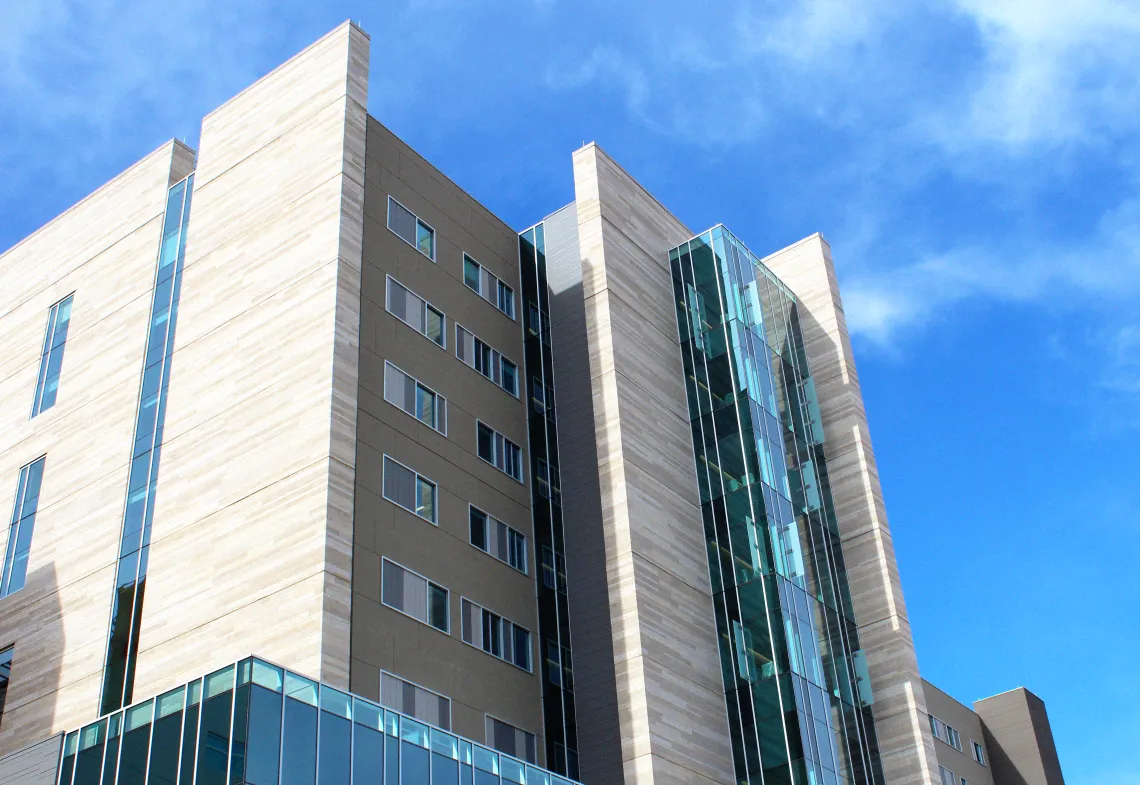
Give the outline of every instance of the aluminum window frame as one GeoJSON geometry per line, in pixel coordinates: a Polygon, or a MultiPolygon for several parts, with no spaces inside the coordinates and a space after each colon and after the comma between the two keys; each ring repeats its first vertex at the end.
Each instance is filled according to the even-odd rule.
{"type": "Polygon", "coordinates": [[[385,368],[384,401],[408,416],[446,437],[448,416],[447,412],[448,404],[448,399],[439,392],[425,384],[413,375],[408,373],[386,358],[384,362],[385,368]],[[426,422],[399,406],[387,397],[387,370],[388,366],[402,374],[435,397],[434,418],[437,424],[433,425],[426,422]],[[439,427],[441,409],[443,413],[442,419],[444,424],[443,428],[439,427]]]}
{"type": "Polygon", "coordinates": [[[430,259],[433,263],[437,263],[437,242],[438,234],[434,228],[420,217],[417,213],[409,208],[389,193],[388,198],[388,209],[386,215],[386,228],[393,234],[414,248],[422,255],[430,259]],[[412,215],[417,224],[417,228],[421,225],[431,233],[432,239],[432,255],[425,254],[417,244],[409,241],[393,229],[391,225],[391,208],[392,202],[412,215]]]}
{"type": "MultiPolygon", "coordinates": [[[[531,562],[530,551],[531,551],[530,538],[523,532],[510,525],[481,508],[468,502],[469,511],[468,518],[468,540],[470,545],[488,556],[522,574],[529,576],[529,566],[531,562]],[[523,538],[523,551],[524,569],[519,568],[508,561],[501,559],[488,549],[483,549],[470,540],[471,514],[473,510],[481,514],[487,519],[486,525],[488,530],[492,521],[502,523],[508,530],[508,555],[510,551],[510,533],[514,532],[523,538]]],[[[485,531],[484,536],[486,541],[490,541],[490,531],[485,531]]]]}
{"type": "Polygon", "coordinates": [[[476,418],[476,456],[482,461],[492,466],[497,470],[519,483],[525,485],[526,469],[525,471],[526,460],[525,453],[522,447],[486,422],[476,418]],[[520,476],[517,477],[498,465],[497,461],[500,457],[498,453],[496,435],[503,440],[504,448],[503,462],[506,466],[506,445],[510,444],[519,450],[519,468],[520,476]],[[492,437],[491,441],[494,461],[489,461],[480,454],[478,444],[480,426],[484,427],[491,431],[492,437]]]}
{"type": "Polygon", "coordinates": [[[455,357],[462,363],[473,370],[482,377],[517,400],[521,400],[521,389],[524,385],[523,380],[524,372],[520,370],[519,364],[482,339],[473,331],[467,328],[457,321],[452,320],[455,328],[455,357]],[[492,358],[492,374],[488,375],[476,367],[475,357],[478,352],[477,344],[480,344],[491,352],[492,358]],[[503,365],[504,361],[513,367],[514,389],[510,389],[503,384],[503,365]],[[460,352],[466,352],[460,331],[471,336],[473,347],[472,355],[469,362],[467,358],[460,356],[460,352]],[[498,381],[494,378],[497,370],[498,381]]]}
{"type": "Polygon", "coordinates": [[[381,604],[385,607],[389,608],[451,638],[451,607],[450,603],[451,593],[449,588],[408,567],[386,556],[382,556],[380,587],[381,604]],[[420,619],[408,612],[389,603],[384,600],[384,572],[386,564],[391,564],[425,581],[425,594],[427,613],[427,619],[420,619]],[[431,607],[431,589],[433,585],[443,590],[447,596],[447,608],[446,612],[447,626],[446,631],[430,623],[431,607]]]}
{"type": "Polygon", "coordinates": [[[439,515],[438,503],[439,493],[439,484],[430,478],[424,475],[387,453],[382,453],[381,497],[400,508],[409,512],[422,520],[426,521],[437,527],[440,525],[438,521],[439,515]],[[432,485],[435,490],[433,502],[433,518],[424,517],[417,510],[409,508],[398,501],[388,496],[384,487],[384,467],[389,460],[401,467],[413,473],[417,482],[422,479],[432,485]]]}
{"type": "MultiPolygon", "coordinates": [[[[527,673],[534,675],[535,656],[534,652],[535,636],[532,630],[462,594],[460,600],[460,642],[527,673]],[[510,624],[513,632],[515,627],[526,632],[528,640],[527,654],[528,660],[528,667],[524,667],[510,659],[487,650],[481,645],[477,645],[470,641],[465,640],[463,634],[463,623],[464,619],[463,606],[465,602],[479,609],[480,635],[482,639],[482,614],[485,612],[498,617],[500,626],[500,641],[505,652],[508,641],[503,634],[502,623],[506,622],[510,624]]],[[[514,652],[513,633],[510,641],[510,649],[514,652]]]]}
{"type": "Polygon", "coordinates": [[[384,308],[386,312],[412,329],[439,349],[448,351],[446,326],[448,318],[445,312],[437,307],[417,292],[404,284],[390,274],[385,274],[384,308]],[[437,342],[433,339],[423,330],[393,312],[390,308],[390,285],[393,282],[397,284],[423,302],[426,308],[430,308],[440,315],[442,343],[437,342]]]}

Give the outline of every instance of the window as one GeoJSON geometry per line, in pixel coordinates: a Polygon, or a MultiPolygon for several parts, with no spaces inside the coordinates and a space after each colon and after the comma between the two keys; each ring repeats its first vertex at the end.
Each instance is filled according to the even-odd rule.
{"type": "Polygon", "coordinates": [[[984,749],[982,745],[971,739],[971,744],[974,760],[982,766],[986,766],[986,759],[984,749]]]}
{"type": "Polygon", "coordinates": [[[387,276],[387,302],[386,309],[395,316],[440,346],[445,348],[445,315],[394,279],[387,276]]]}
{"type": "Polygon", "coordinates": [[[549,418],[553,419],[554,406],[554,392],[552,388],[543,384],[542,380],[537,377],[531,377],[531,401],[534,411],[539,414],[546,414],[549,418]]]}
{"type": "Polygon", "coordinates": [[[531,334],[540,337],[541,341],[549,346],[550,343],[550,328],[549,315],[543,311],[540,311],[536,305],[528,302],[527,327],[531,334]]]}
{"type": "Polygon", "coordinates": [[[387,672],[381,670],[380,704],[445,730],[451,730],[451,702],[449,698],[419,686],[387,672]]]}
{"type": "Polygon", "coordinates": [[[541,558],[542,564],[542,583],[548,589],[566,592],[567,588],[566,578],[565,559],[563,555],[556,554],[550,546],[543,546],[541,558]]]}
{"type": "Polygon", "coordinates": [[[560,477],[558,468],[539,458],[534,477],[535,486],[541,496],[552,500],[555,504],[560,504],[561,499],[560,488],[560,477]]]}
{"type": "Polygon", "coordinates": [[[477,420],[477,452],[479,457],[496,467],[519,482],[523,481],[521,448],[505,437],[477,420]]]}
{"type": "Polygon", "coordinates": [[[446,399],[387,361],[385,361],[384,399],[442,434],[446,435],[446,420],[447,404],[446,399]]]}
{"type": "Polygon", "coordinates": [[[384,558],[382,562],[382,603],[443,632],[449,635],[449,593],[447,589],[404,567],[384,558]]]}
{"type": "Polygon", "coordinates": [[[963,751],[962,741],[958,731],[932,715],[928,715],[932,733],[937,738],[945,742],[959,751],[963,751]]]}
{"type": "Polygon", "coordinates": [[[536,736],[486,714],[486,741],[487,745],[498,751],[526,761],[532,764],[536,764],[536,736]]]}
{"type": "Polygon", "coordinates": [[[49,311],[31,416],[34,417],[53,406],[56,400],[64,351],[71,315],[73,295],[70,295],[51,307],[49,311]]]}
{"type": "Polygon", "coordinates": [[[434,262],[435,258],[435,233],[433,229],[389,195],[388,208],[388,228],[434,262]]]}
{"type": "Polygon", "coordinates": [[[25,584],[27,568],[46,456],[23,467],[20,471],[5,553],[3,569],[0,579],[0,597],[5,597],[23,588],[25,584]]]}
{"type": "Polygon", "coordinates": [[[963,751],[962,741],[958,731],[949,725],[945,725],[947,743],[959,751],[963,751]]]}
{"type": "Polygon", "coordinates": [[[383,494],[385,498],[432,523],[437,523],[437,486],[426,478],[387,456],[384,456],[383,473],[383,494]]]}
{"type": "Polygon", "coordinates": [[[504,357],[497,351],[460,325],[456,324],[456,357],[517,398],[519,394],[519,387],[517,365],[504,357]]]}
{"type": "Polygon", "coordinates": [[[940,765],[939,769],[941,781],[941,785],[958,785],[955,776],[954,772],[940,765]]]}
{"type": "Polygon", "coordinates": [[[515,295],[512,288],[483,267],[465,252],[463,256],[464,270],[464,283],[471,289],[497,308],[511,319],[515,319],[515,295]]]}
{"type": "Polygon", "coordinates": [[[8,648],[0,652],[0,723],[2,723],[3,714],[7,691],[10,678],[14,647],[10,646],[8,648]]]}
{"type": "Polygon", "coordinates": [[[479,605],[464,598],[461,601],[461,636],[463,641],[485,652],[527,671],[531,671],[531,655],[530,632],[526,629],[493,613],[479,605]]]}
{"type": "Polygon", "coordinates": [[[527,540],[523,534],[475,507],[470,505],[470,536],[471,544],[515,568],[524,574],[528,572],[527,553],[527,540]]]}

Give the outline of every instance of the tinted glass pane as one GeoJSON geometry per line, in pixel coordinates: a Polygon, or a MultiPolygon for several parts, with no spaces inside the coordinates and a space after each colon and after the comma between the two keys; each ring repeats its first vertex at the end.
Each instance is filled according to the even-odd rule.
{"type": "Polygon", "coordinates": [[[464,280],[465,284],[476,292],[480,292],[480,266],[464,254],[464,280]]]}
{"type": "Polygon", "coordinates": [[[232,690],[223,690],[213,697],[205,701],[202,707],[201,724],[198,753],[197,785],[226,785],[227,778],[232,702],[232,690]]]}
{"type": "Polygon", "coordinates": [[[175,785],[177,778],[182,726],[182,711],[176,711],[155,721],[153,733],[150,769],[147,782],[152,785],[175,785]]]}
{"type": "Polygon", "coordinates": [[[80,732],[79,741],[79,750],[75,764],[74,785],[98,785],[101,774],[106,732],[106,721],[86,727],[80,732]]]}
{"type": "Polygon", "coordinates": [[[149,745],[150,728],[148,724],[126,732],[123,737],[118,779],[118,785],[144,785],[149,745]]]}
{"type": "Polygon", "coordinates": [[[486,426],[480,423],[477,429],[477,447],[479,457],[490,462],[494,462],[493,438],[493,431],[486,426]]]}
{"type": "Polygon", "coordinates": [[[428,750],[410,742],[405,741],[401,743],[402,756],[400,785],[422,785],[429,782],[430,772],[430,754],[428,750]]]}
{"type": "Polygon", "coordinates": [[[485,514],[471,507],[470,512],[470,535],[471,543],[477,547],[486,551],[488,547],[486,539],[486,524],[487,518],[485,514]]]}
{"type": "Polygon", "coordinates": [[[441,346],[444,346],[444,328],[443,324],[444,320],[443,314],[430,306],[427,306],[425,320],[425,334],[431,339],[441,346]]]}
{"type": "Polygon", "coordinates": [[[421,222],[417,222],[417,246],[421,252],[430,258],[434,258],[434,231],[421,222]]]}
{"type": "Polygon", "coordinates": [[[358,723],[355,727],[352,756],[353,760],[353,785],[381,785],[384,766],[384,735],[378,731],[364,726],[358,723]]]}
{"type": "Polygon", "coordinates": [[[451,758],[432,752],[431,759],[432,783],[435,784],[457,785],[459,781],[459,762],[451,758]]]}
{"type": "Polygon", "coordinates": [[[436,628],[446,632],[449,628],[448,611],[448,594],[446,590],[429,582],[429,623],[436,628]]]}
{"type": "Polygon", "coordinates": [[[400,740],[392,736],[387,736],[385,743],[386,748],[385,757],[385,776],[384,785],[398,785],[399,781],[399,772],[400,768],[399,763],[400,740]]]}
{"type": "Polygon", "coordinates": [[[282,785],[314,785],[316,773],[317,721],[317,708],[291,698],[285,699],[283,744],[281,778],[282,785]]]}
{"type": "Polygon", "coordinates": [[[249,726],[246,759],[246,781],[258,785],[277,785],[278,781],[281,734],[281,723],[282,697],[279,693],[255,684],[250,692],[249,726]]]}
{"type": "Polygon", "coordinates": [[[320,726],[319,763],[318,768],[320,785],[343,785],[350,781],[351,721],[326,711],[320,711],[320,726]]]}
{"type": "Polygon", "coordinates": [[[193,778],[195,767],[195,752],[197,741],[199,707],[196,703],[186,709],[185,714],[182,747],[181,769],[180,782],[187,783],[193,782],[193,778]]]}

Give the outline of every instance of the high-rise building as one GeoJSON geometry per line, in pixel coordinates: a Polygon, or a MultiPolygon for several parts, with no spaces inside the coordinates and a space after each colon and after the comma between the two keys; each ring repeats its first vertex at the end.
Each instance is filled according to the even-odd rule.
{"type": "MultiPolygon", "coordinates": [[[[914,651],[830,249],[818,234],[761,259],[724,226],[690,231],[594,144],[573,153],[575,200],[519,235],[367,114],[369,38],[348,22],[205,117],[197,152],[171,141],[0,256],[4,374],[0,384],[0,474],[14,489],[0,591],[0,785],[294,785],[559,783],[939,783],[941,757],[914,651]]],[[[1025,725],[1003,702],[977,706],[983,757],[1001,728],[1025,725]]],[[[1032,772],[1024,739],[1005,753],[1017,772],[1032,772]]],[[[1034,696],[1023,713],[1038,731],[1045,711],[1034,696]]]]}

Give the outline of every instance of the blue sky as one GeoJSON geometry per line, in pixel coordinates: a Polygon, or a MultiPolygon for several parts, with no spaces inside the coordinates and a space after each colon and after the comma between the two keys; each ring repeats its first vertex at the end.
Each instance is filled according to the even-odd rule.
{"type": "Polygon", "coordinates": [[[572,199],[570,152],[595,139],[696,231],[722,220],[761,255],[820,230],[833,244],[921,666],[926,676],[965,702],[1023,684],[1046,699],[1069,785],[1135,785],[1140,635],[1140,452],[1140,197],[1140,5],[1124,0],[934,0],[919,4],[882,0],[804,0],[798,3],[529,1],[322,2],[230,0],[140,4],[118,0],[0,0],[0,249],[12,244],[173,135],[195,144],[202,115],[345,18],[357,19],[372,36],[370,111],[508,222],[521,228],[572,199]]]}

